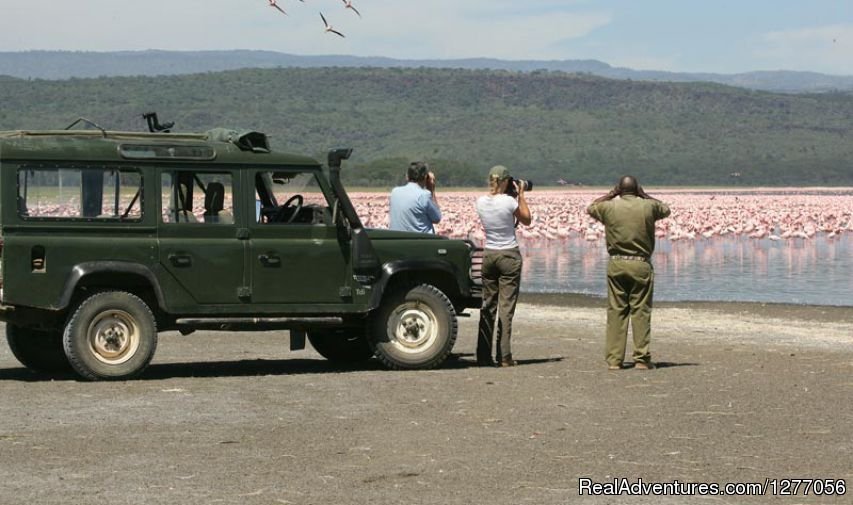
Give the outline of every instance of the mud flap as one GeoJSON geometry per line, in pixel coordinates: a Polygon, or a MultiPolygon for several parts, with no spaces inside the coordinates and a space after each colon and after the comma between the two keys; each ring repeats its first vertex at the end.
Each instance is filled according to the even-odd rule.
{"type": "Polygon", "coordinates": [[[299,350],[303,350],[306,346],[306,336],[307,332],[304,330],[290,329],[290,351],[299,350]]]}

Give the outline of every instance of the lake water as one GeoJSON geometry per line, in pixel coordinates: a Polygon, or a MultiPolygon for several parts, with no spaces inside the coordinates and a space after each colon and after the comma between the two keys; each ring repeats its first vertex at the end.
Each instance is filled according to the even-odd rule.
{"type": "MultiPolygon", "coordinates": [[[[745,237],[721,237],[704,240],[680,241],[659,240],[653,258],[655,270],[655,301],[722,301],[767,302],[816,305],[853,306],[853,236],[846,234],[831,239],[821,234],[810,240],[798,239],[780,241],[758,240],[745,237]]],[[[524,264],[522,291],[537,292],[577,293],[606,296],[606,267],[608,259],[603,241],[591,243],[579,238],[574,238],[556,242],[523,244],[524,264]]]]}

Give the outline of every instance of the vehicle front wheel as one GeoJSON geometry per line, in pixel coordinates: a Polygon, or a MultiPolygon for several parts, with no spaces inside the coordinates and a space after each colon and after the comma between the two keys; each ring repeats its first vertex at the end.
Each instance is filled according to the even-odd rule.
{"type": "Polygon", "coordinates": [[[73,369],[84,378],[92,380],[103,379],[127,379],[139,375],[150,363],[157,346],[157,331],[154,316],[146,303],[133,294],[116,291],[95,293],[81,303],[66,326],[63,339],[65,353],[73,369]]]}
{"type": "Polygon", "coordinates": [[[308,335],[308,340],[317,352],[330,361],[341,364],[348,364],[366,361],[373,356],[374,352],[363,330],[353,329],[321,329],[319,330],[309,330],[308,335]]]}
{"type": "Polygon", "coordinates": [[[387,366],[394,369],[428,369],[440,365],[450,353],[457,337],[457,317],[452,303],[444,293],[434,286],[427,284],[423,284],[391,293],[386,297],[374,318],[371,337],[378,358],[387,366]]]}
{"type": "Polygon", "coordinates": [[[26,328],[6,323],[6,336],[8,345],[11,351],[21,364],[34,371],[45,373],[54,373],[69,372],[71,369],[63,348],[62,335],[60,331],[45,331],[26,328]]]}

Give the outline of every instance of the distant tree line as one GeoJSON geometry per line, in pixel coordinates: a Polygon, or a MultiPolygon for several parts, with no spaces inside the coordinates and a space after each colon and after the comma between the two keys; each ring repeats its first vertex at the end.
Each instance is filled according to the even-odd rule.
{"type": "Polygon", "coordinates": [[[853,185],[853,93],[790,95],[745,90],[716,84],[621,81],[587,75],[546,72],[521,73],[505,71],[426,69],[319,68],[311,69],[255,69],[165,77],[121,77],[56,81],[0,79],[0,129],[63,128],[82,115],[111,130],[144,130],[142,112],[156,110],[163,121],[176,121],[175,131],[201,131],[218,126],[255,129],[270,134],[274,149],[309,154],[323,160],[328,147],[346,145],[356,149],[344,175],[347,184],[387,187],[401,182],[408,161],[425,160],[435,168],[443,185],[482,186],[489,166],[500,162],[540,184],[555,184],[557,180],[586,185],[612,184],[619,175],[630,171],[651,185],[853,185]]]}

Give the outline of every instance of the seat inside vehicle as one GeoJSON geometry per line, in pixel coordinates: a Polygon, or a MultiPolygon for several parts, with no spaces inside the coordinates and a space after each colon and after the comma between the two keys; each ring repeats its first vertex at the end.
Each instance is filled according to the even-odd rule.
{"type": "Polygon", "coordinates": [[[223,184],[219,182],[209,182],[205,191],[204,214],[204,223],[233,224],[233,217],[228,212],[224,211],[224,203],[225,189],[223,184]]]}

